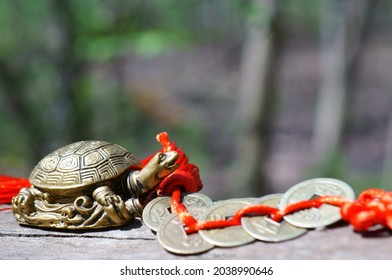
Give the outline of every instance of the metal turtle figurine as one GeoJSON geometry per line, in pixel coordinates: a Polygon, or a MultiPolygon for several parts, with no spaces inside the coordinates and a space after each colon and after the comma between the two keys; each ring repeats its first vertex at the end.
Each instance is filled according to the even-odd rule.
{"type": "Polygon", "coordinates": [[[141,216],[143,206],[139,198],[146,195],[152,190],[167,176],[177,169],[178,152],[172,151],[163,153],[159,151],[144,167],[136,157],[121,146],[103,141],[80,141],[61,148],[51,153],[42,159],[33,170],[29,179],[32,185],[30,188],[24,188],[12,200],[14,216],[20,224],[63,229],[76,229],[105,228],[123,225],[131,221],[136,216],[141,216]]]}

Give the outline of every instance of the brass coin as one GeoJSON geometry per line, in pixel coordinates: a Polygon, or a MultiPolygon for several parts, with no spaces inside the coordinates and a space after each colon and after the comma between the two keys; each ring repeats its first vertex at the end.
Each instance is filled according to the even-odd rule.
{"type": "MultiPolygon", "coordinates": [[[[215,247],[204,240],[198,232],[191,234],[187,235],[185,231],[184,225],[176,213],[171,213],[167,218],[158,228],[157,234],[157,238],[162,247],[163,247],[170,252],[183,255],[198,254],[209,250],[215,247]]],[[[197,219],[198,219],[205,209],[200,208],[200,209],[194,208],[188,211],[197,219]]]]}
{"type": "MultiPolygon", "coordinates": [[[[249,243],[255,240],[253,237],[246,233],[240,224],[239,226],[232,226],[218,229],[204,230],[199,231],[200,234],[207,242],[220,247],[232,247],[241,245],[249,243]]],[[[213,220],[230,219],[238,210],[247,205],[251,204],[251,201],[245,199],[241,200],[236,199],[236,200],[221,201],[220,203],[213,206],[205,211],[201,218],[204,221],[213,220]]]]}
{"type": "MultiPolygon", "coordinates": [[[[142,214],[142,218],[144,223],[153,231],[157,231],[159,226],[170,214],[171,201],[171,197],[167,196],[158,197],[149,202],[145,207],[142,214]]],[[[213,201],[207,196],[203,194],[199,193],[187,193],[183,194],[181,200],[188,209],[205,207],[213,205],[213,201]]]]}
{"type": "MultiPolygon", "coordinates": [[[[263,241],[274,242],[278,242],[295,238],[300,236],[306,233],[308,231],[306,229],[294,226],[284,220],[280,222],[273,221],[273,220],[265,216],[254,216],[252,217],[244,217],[241,219],[241,223],[246,232],[250,235],[259,240],[263,241]]],[[[262,197],[254,204],[260,204],[272,207],[278,207],[279,202],[284,194],[273,194],[262,197]]]]}
{"type": "MultiPolygon", "coordinates": [[[[282,210],[287,206],[294,203],[315,198],[318,196],[338,196],[353,200],[354,200],[355,196],[353,189],[349,185],[342,181],[330,178],[315,178],[317,179],[312,179],[301,182],[290,188],[283,196],[279,204],[280,209],[282,210]]],[[[284,217],[285,220],[291,224],[299,227],[308,228],[314,228],[326,226],[334,223],[341,219],[340,210],[338,207],[326,204],[316,208],[312,208],[299,211],[284,217]]]]}

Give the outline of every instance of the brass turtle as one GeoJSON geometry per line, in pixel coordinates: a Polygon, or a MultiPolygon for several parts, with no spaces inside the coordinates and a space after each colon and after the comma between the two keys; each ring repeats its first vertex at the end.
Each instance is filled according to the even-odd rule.
{"type": "Polygon", "coordinates": [[[163,178],[172,173],[179,166],[175,163],[178,158],[178,153],[174,151],[163,153],[159,152],[141,169],[141,163],[134,155],[121,146],[103,141],[80,141],[61,148],[51,153],[42,159],[32,171],[29,180],[33,186],[21,190],[18,195],[13,198],[13,213],[18,223],[26,225],[64,229],[77,229],[104,228],[123,225],[131,221],[136,216],[141,216],[143,206],[139,198],[144,197],[160,183],[163,178]]]}

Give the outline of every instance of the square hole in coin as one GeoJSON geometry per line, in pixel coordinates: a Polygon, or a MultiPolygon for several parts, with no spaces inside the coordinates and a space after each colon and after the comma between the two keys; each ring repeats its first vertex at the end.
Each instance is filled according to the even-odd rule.
{"type": "Polygon", "coordinates": [[[225,215],[224,218],[224,220],[230,220],[235,216],[233,215],[225,215]]]}
{"type": "Polygon", "coordinates": [[[313,193],[312,198],[311,196],[309,200],[314,200],[320,197],[322,195],[314,194],[313,193]]]}
{"type": "MultiPolygon", "coordinates": [[[[320,195],[316,193],[312,195],[309,200],[314,200],[325,195],[320,194],[320,195]]],[[[317,208],[320,209],[327,207],[332,205],[329,205],[323,204],[319,207],[317,208]]]]}

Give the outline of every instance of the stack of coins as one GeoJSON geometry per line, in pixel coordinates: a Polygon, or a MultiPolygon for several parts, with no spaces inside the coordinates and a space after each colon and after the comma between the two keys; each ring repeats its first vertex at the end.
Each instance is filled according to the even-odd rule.
{"type": "MultiPolygon", "coordinates": [[[[196,233],[186,234],[186,227],[176,213],[171,213],[171,197],[157,197],[145,206],[142,217],[144,223],[154,231],[160,244],[169,252],[185,255],[202,253],[216,247],[231,247],[243,245],[257,240],[268,242],[278,242],[295,238],[305,234],[308,229],[322,227],[333,224],[341,219],[339,207],[325,204],[319,207],[302,210],[285,216],[281,222],[277,222],[266,216],[259,215],[251,216],[244,216],[241,220],[241,225],[209,230],[201,230],[196,233]]],[[[304,181],[290,188],[283,194],[273,194],[258,198],[240,198],[213,202],[209,197],[200,193],[186,193],[182,195],[181,201],[186,207],[190,214],[198,221],[220,220],[229,219],[240,209],[246,206],[258,204],[270,206],[282,210],[289,205],[301,201],[313,199],[322,196],[338,196],[351,200],[355,199],[354,191],[349,185],[342,181],[329,178],[317,178],[304,181]]]]}

